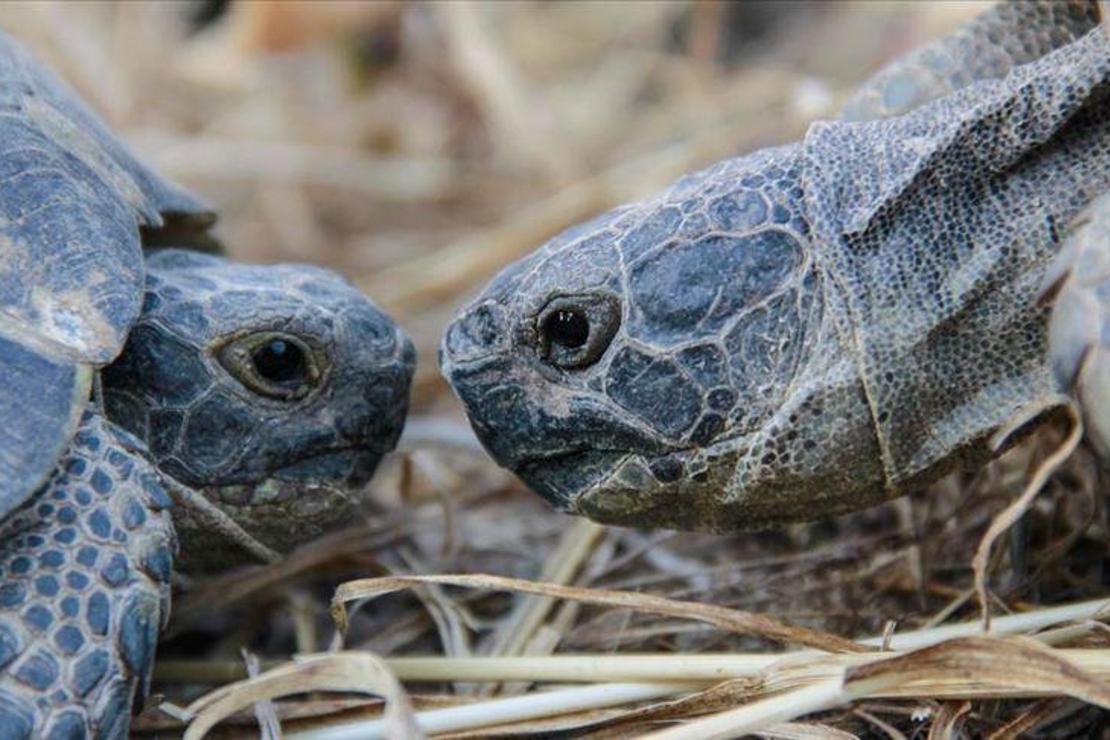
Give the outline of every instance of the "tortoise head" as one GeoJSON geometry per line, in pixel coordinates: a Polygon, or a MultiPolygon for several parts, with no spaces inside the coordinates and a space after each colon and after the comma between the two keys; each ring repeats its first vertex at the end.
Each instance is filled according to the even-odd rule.
{"type": "MultiPolygon", "coordinates": [[[[811,361],[821,347],[822,301],[807,239],[796,150],[782,148],[727,162],[683,179],[656,200],[616,210],[563,234],[500,274],[446,331],[440,358],[443,372],[465,406],[473,427],[493,457],[560,508],[605,522],[643,526],[729,530],[796,518],[815,498],[790,470],[806,463],[826,429],[815,425],[811,434],[791,432],[790,415],[833,410],[820,405],[830,388],[802,388],[818,369],[811,361]]],[[[822,378],[849,390],[853,409],[866,413],[852,365],[837,349],[820,357],[822,378]]]]}
{"type": "MultiPolygon", "coordinates": [[[[413,346],[396,325],[344,279],[329,271],[306,265],[248,266],[193,252],[169,249],[149,256],[145,304],[122,355],[102,373],[106,411],[111,419],[143,440],[158,468],[208,497],[263,543],[280,552],[356,515],[357,497],[384,454],[395,446],[404,422],[415,359],[413,346]]],[[[181,511],[177,521],[185,562],[194,566],[210,561],[213,552],[226,561],[226,545],[215,546],[215,535],[181,511]]]]}

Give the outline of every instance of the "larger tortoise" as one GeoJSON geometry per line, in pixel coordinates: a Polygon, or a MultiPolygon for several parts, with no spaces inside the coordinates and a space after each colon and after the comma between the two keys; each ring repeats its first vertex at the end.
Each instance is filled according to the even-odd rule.
{"type": "MultiPolygon", "coordinates": [[[[978,462],[990,454],[988,439],[1022,409],[1058,392],[1048,359],[1047,310],[1037,300],[1045,272],[1072,222],[1110,183],[1110,48],[1094,2],[1001,4],[956,34],[910,55],[879,74],[846,108],[843,119],[814,123],[802,142],[730,159],[684,178],[656,198],[616,210],[562,234],[497,277],[447,330],[441,365],[493,457],[562,509],[614,524],[727,531],[804,520],[868,506],[929,482],[961,460],[978,462]]],[[[1060,376],[1070,383],[1069,360],[1059,351],[1060,376]]]]}
{"type": "Polygon", "coordinates": [[[164,243],[202,244],[215,217],[204,204],[145,169],[64,85],[14,41],[0,33],[0,375],[0,553],[0,738],[120,738],[126,735],[134,696],[147,688],[159,628],[168,617],[169,583],[180,531],[185,562],[199,568],[274,554],[351,517],[359,490],[401,432],[414,361],[412,345],[391,320],[337,274],[304,265],[249,267],[195,251],[162,248],[144,256],[144,247],[164,243]],[[189,505],[172,508],[168,490],[189,505]]]}

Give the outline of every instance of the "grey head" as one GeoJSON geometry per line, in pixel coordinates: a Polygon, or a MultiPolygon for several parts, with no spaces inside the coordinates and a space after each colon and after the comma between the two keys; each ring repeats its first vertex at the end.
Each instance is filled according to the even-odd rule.
{"type": "MultiPolygon", "coordinates": [[[[196,252],[166,248],[148,257],[144,309],[132,330],[122,355],[101,373],[107,416],[145,442],[152,460],[162,472],[199,491],[263,543],[281,552],[359,514],[356,497],[384,454],[394,447],[403,425],[415,357],[411,341],[349,282],[328,270],[306,265],[246,266],[196,252]]],[[[176,515],[184,565],[195,568],[242,558],[196,517],[183,510],[176,515]]]]}
{"type": "MultiPolygon", "coordinates": [[[[725,162],[685,178],[655,200],[619,209],[562,235],[498,276],[447,330],[441,352],[442,369],[464,404],[476,432],[495,459],[560,508],[603,521],[689,528],[728,529],[737,526],[720,501],[741,458],[795,460],[801,467],[817,468],[818,445],[803,434],[784,435],[776,418],[789,398],[795,414],[838,415],[845,427],[867,423],[857,376],[837,338],[822,332],[823,305],[803,202],[800,148],[788,146],[725,162]],[[807,393],[807,404],[792,387],[801,367],[816,360],[826,366],[826,384],[807,393]]],[[[749,525],[760,524],[758,506],[748,508],[749,525]]],[[[768,492],[765,486],[751,486],[757,503],[768,492]]],[[[876,456],[870,477],[882,479],[876,456]]]]}
{"type": "Polygon", "coordinates": [[[446,331],[440,363],[491,456],[560,508],[608,523],[723,531],[800,521],[863,507],[927,483],[957,462],[985,457],[985,439],[1017,409],[1053,386],[1045,360],[1045,312],[1034,305],[1037,282],[1059,241],[1053,223],[1065,223],[1110,182],[1110,45],[1097,30],[997,79],[988,78],[893,119],[815,123],[803,142],[723,162],[682,180],[655,199],[620,209],[560,236],[499,275],[446,331]]]}

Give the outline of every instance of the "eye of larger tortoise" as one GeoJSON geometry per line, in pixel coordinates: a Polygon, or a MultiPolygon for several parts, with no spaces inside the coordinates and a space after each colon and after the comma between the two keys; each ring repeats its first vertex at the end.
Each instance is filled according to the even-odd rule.
{"type": "Polygon", "coordinates": [[[306,343],[292,335],[276,332],[258,332],[230,340],[217,350],[217,356],[222,366],[246,388],[264,397],[285,401],[297,400],[306,396],[319,385],[322,374],[322,361],[306,343]]]}
{"type": "Polygon", "coordinates": [[[620,324],[620,314],[619,305],[614,297],[604,294],[588,294],[575,296],[559,296],[551,299],[538,315],[536,321],[537,348],[541,358],[548,363],[562,368],[571,369],[587,367],[601,358],[611,342],[620,324]]]}
{"type": "Polygon", "coordinates": [[[545,318],[542,327],[542,332],[549,342],[560,345],[568,349],[575,349],[585,344],[589,336],[590,328],[589,320],[579,309],[561,309],[550,312],[545,318]]]}

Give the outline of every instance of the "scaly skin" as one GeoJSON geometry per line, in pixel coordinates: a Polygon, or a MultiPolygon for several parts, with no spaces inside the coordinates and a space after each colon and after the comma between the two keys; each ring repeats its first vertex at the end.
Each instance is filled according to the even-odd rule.
{"type": "MultiPolygon", "coordinates": [[[[413,346],[396,325],[344,279],[330,271],[307,265],[246,266],[197,252],[169,249],[149,255],[145,305],[120,358],[102,372],[106,415],[147,444],[152,462],[179,482],[198,490],[269,548],[282,553],[358,515],[358,494],[384,454],[395,446],[406,416],[408,390],[415,363],[413,346]],[[299,342],[320,375],[302,397],[283,400],[264,396],[241,381],[227,365],[225,347],[269,335],[299,342]]],[[[246,554],[230,544],[202,518],[183,507],[174,516],[182,542],[182,567],[209,570],[243,561],[246,554]]]]}
{"type": "MultiPolygon", "coordinates": [[[[1056,9],[1042,3],[1001,9],[977,24],[963,42],[931,46],[935,54],[996,50],[991,64],[958,66],[952,79],[908,78],[922,87],[912,96],[883,96],[908,68],[897,63],[868,87],[854,108],[863,121],[817,122],[800,143],[731,159],[684,178],[660,195],[572,229],[506,270],[447,328],[440,357],[444,373],[463,402],[476,432],[496,460],[564,510],[613,524],[726,531],[812,519],[864,507],[924,485],[957,463],[984,460],[990,435],[1020,409],[1056,390],[1047,361],[1046,310],[1036,304],[1040,283],[1068,225],[1094,197],[1110,187],[1110,44],[1100,28],[1075,38],[1096,19],[1092,3],[1056,9]],[[1017,19],[1043,24],[1015,39],[993,38],[1000,29],[1024,27],[1017,19]],[[929,101],[900,117],[880,118],[907,101],[929,101]]],[[[910,56],[909,70],[929,62],[910,56]]]]}
{"type": "Polygon", "coordinates": [[[0,32],[0,378],[0,581],[0,737],[124,737],[134,696],[145,692],[159,626],[167,616],[170,567],[212,568],[281,553],[321,531],[352,519],[366,480],[400,434],[415,359],[411,344],[395,324],[347,282],[332,272],[304,265],[250,267],[177,248],[150,254],[154,246],[217,247],[208,230],[216,216],[205,204],[144,167],[73,92],[16,42],[0,32]],[[158,481],[147,459],[190,507],[176,507],[172,525],[158,481]],[[174,526],[184,544],[182,560],[174,559],[174,526]]]}
{"type": "Polygon", "coordinates": [[[47,483],[0,523],[0,737],[125,738],[133,699],[145,695],[159,629],[169,614],[169,579],[172,567],[212,568],[242,562],[250,557],[188,506],[175,506],[172,523],[160,475],[193,487],[278,553],[355,516],[360,492],[383,454],[395,445],[403,424],[414,360],[411,343],[390,320],[336,274],[309,266],[249,267],[195,252],[167,250],[151,257],[144,311],[119,360],[101,372],[105,414],[89,410],[47,483]],[[307,352],[291,385],[270,388],[250,351],[235,361],[227,348],[265,346],[276,337],[307,352]],[[176,562],[176,527],[184,545],[182,562],[176,562]]]}
{"type": "Polygon", "coordinates": [[[0,736],[6,740],[100,738],[126,738],[133,699],[146,693],[158,632],[169,613],[170,577],[176,546],[169,510],[171,503],[153,467],[125,445],[136,443],[97,414],[87,413],[68,453],[60,460],[48,483],[29,501],[0,524],[0,697],[0,736]]]}

